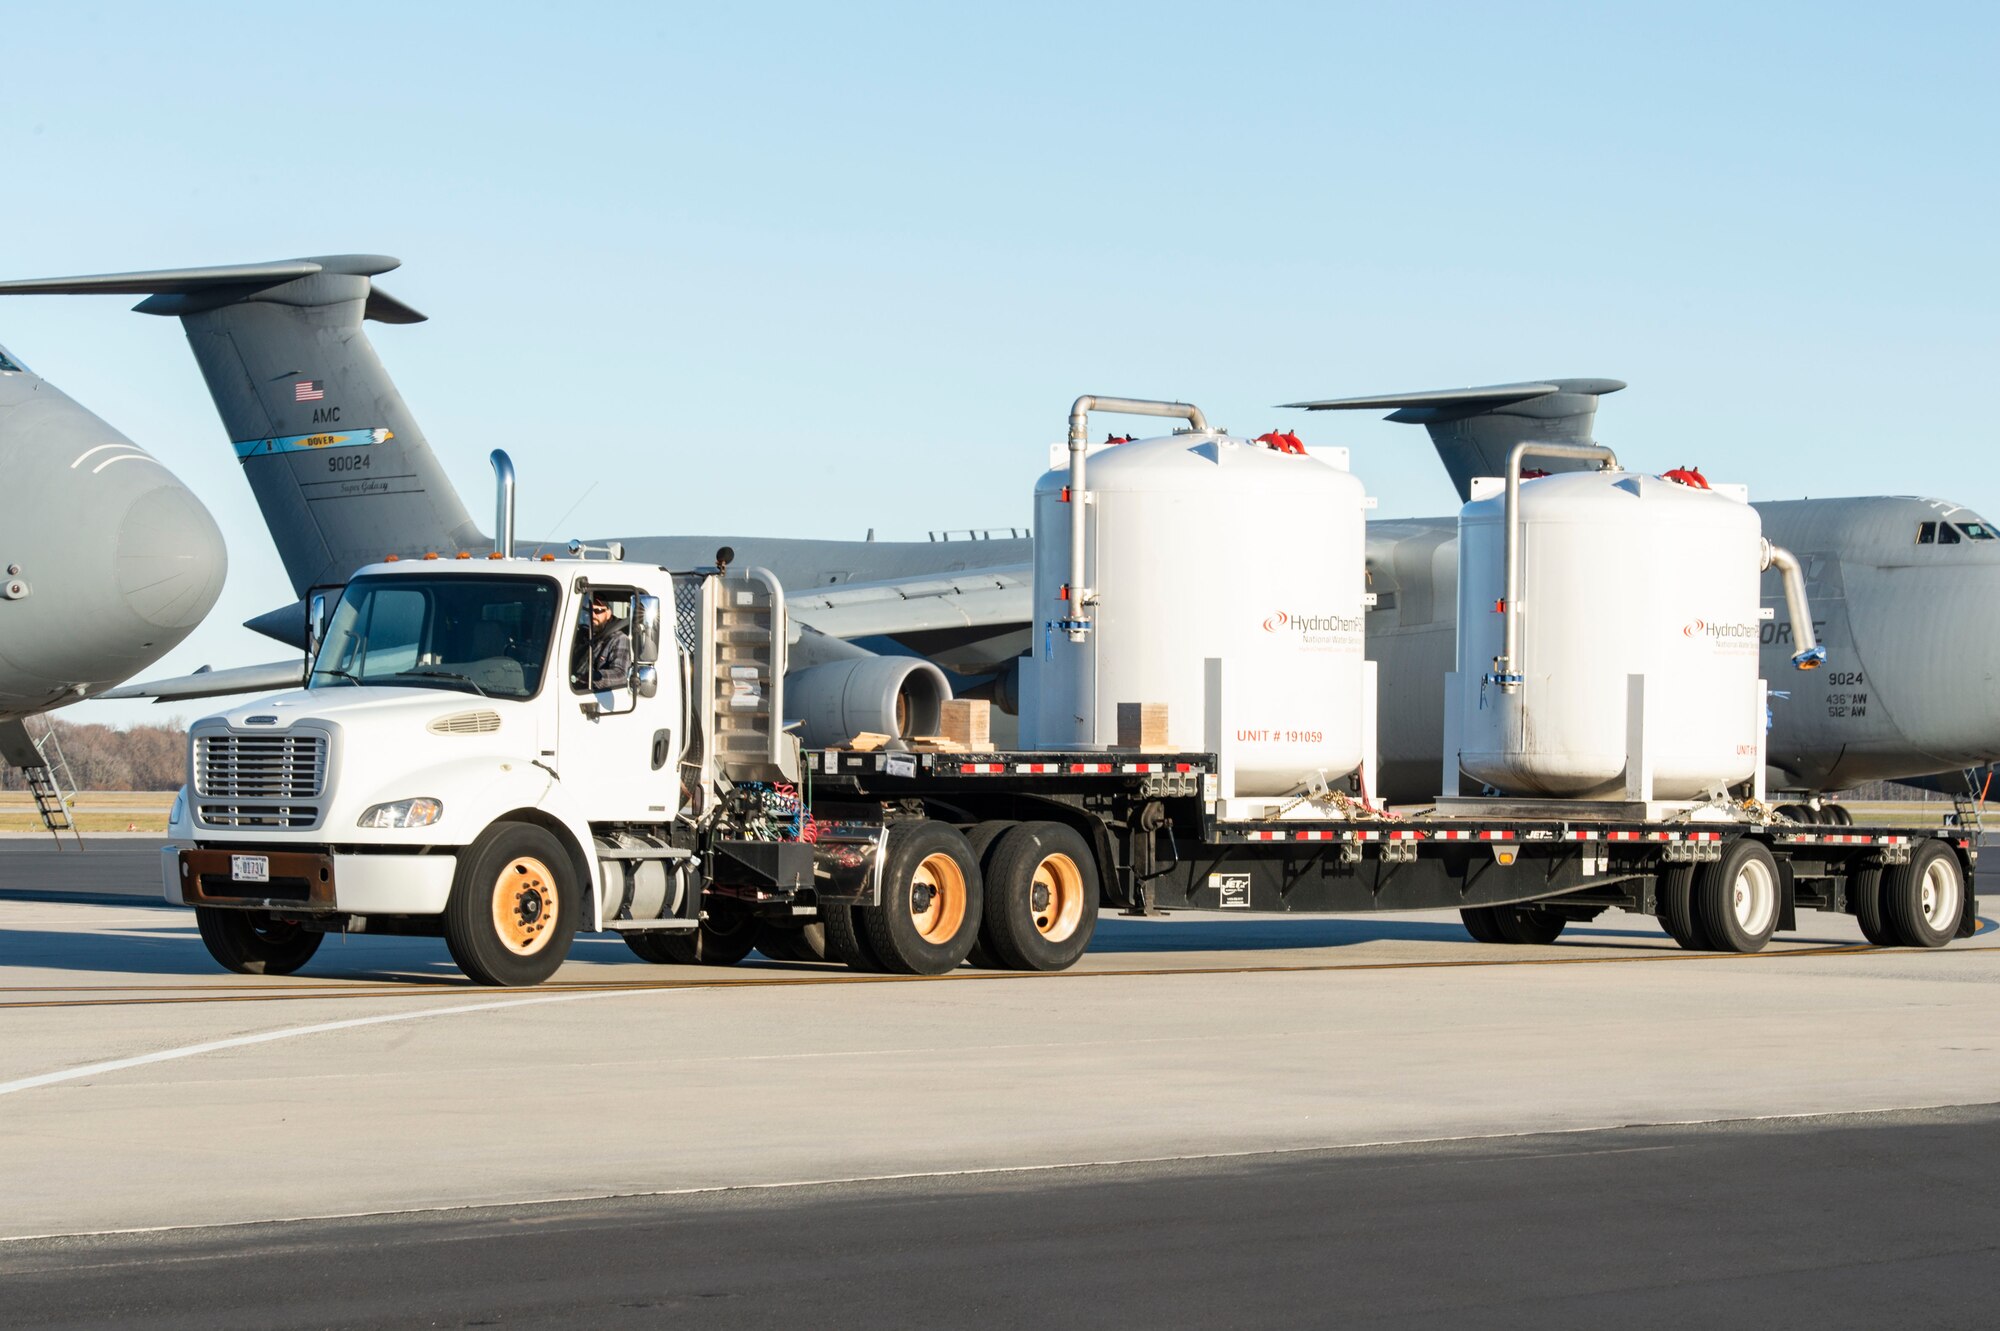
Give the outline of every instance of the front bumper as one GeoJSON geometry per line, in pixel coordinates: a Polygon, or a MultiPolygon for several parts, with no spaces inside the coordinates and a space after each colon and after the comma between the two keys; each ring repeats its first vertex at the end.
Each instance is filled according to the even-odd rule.
{"type": "Polygon", "coordinates": [[[273,911],[293,915],[437,915],[445,911],[456,867],[456,855],[352,854],[284,851],[257,846],[217,849],[197,849],[169,846],[162,849],[163,895],[170,904],[273,911]],[[256,855],[268,858],[268,882],[238,882],[232,867],[234,855],[256,855]]]}

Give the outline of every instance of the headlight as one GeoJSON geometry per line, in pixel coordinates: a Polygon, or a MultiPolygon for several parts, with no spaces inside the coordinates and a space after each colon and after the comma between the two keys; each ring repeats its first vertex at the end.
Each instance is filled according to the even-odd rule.
{"type": "Polygon", "coordinates": [[[432,825],[442,816],[442,801],[428,797],[416,797],[393,802],[375,805],[366,810],[357,821],[357,826],[363,828],[412,828],[432,825]]]}

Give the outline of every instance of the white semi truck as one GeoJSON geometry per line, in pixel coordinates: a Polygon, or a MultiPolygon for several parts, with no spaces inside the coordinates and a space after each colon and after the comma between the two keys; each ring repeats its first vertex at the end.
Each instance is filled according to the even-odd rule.
{"type": "MultiPolygon", "coordinates": [[[[327,932],[441,935],[464,973],[487,985],[534,985],[554,974],[578,930],[616,932],[646,961],[733,964],[752,949],[826,956],[863,969],[936,975],[965,963],[1029,970],[1067,968],[1088,946],[1100,907],[1310,912],[1457,908],[1481,942],[1544,942],[1611,907],[1655,915],[1684,947],[1753,952],[1805,908],[1852,913],[1873,942],[1936,947],[1975,928],[1973,835],[1951,825],[1923,831],[1809,824],[1778,816],[1746,786],[1724,798],[1656,799],[1662,678],[1630,675],[1620,795],[1566,801],[1489,792],[1455,799],[1456,762],[1435,809],[1393,814],[1368,801],[1373,671],[1359,657],[1360,547],[1317,562],[1327,581],[1287,586],[1270,605],[1241,582],[1220,586],[1213,634],[1176,597],[1118,597],[1153,576],[1151,550],[1211,540],[1197,505],[1218,492],[1266,546],[1302,523],[1272,519],[1277,494],[1360,512],[1360,494],[1290,447],[1229,439],[1184,405],[1084,398],[1073,412],[1069,474],[1044,480],[1038,515],[1038,599],[1058,605],[1023,681],[1026,742],[1009,752],[802,746],[785,724],[787,629],[783,590],[766,572],[719,567],[673,572],[574,547],[571,558],[514,558],[504,485],[500,547],[490,558],[422,556],[362,568],[315,621],[307,687],[202,719],[191,728],[189,782],[175,803],[162,869],[167,900],[196,909],[204,943],[227,969],[284,974],[305,964],[327,932]],[[1089,489],[1081,423],[1091,407],[1188,416],[1191,429],[1111,455],[1089,489]],[[1190,695],[1165,746],[1110,742],[1123,685],[1190,695]],[[592,678],[589,608],[605,601],[632,649],[625,679],[592,678]],[[1352,706],[1283,715],[1292,660],[1352,706]],[[1089,560],[1046,530],[1069,521],[1089,560]],[[1290,767],[1330,763],[1292,792],[1290,767]],[[1142,670],[1120,642],[1154,653],[1142,670]]],[[[1532,691],[1558,663],[1531,620],[1483,685],[1463,685],[1471,712],[1532,691]]],[[[1747,721],[1722,749],[1746,773],[1762,761],[1747,721]]],[[[1318,526],[1278,560],[1328,547],[1318,526]]],[[[1616,473],[1615,504],[1653,491],[1616,473]]],[[[1713,635],[1688,631],[1673,650],[1702,650],[1713,635]]],[[[1555,487],[1570,523],[1579,499],[1555,487]]]]}

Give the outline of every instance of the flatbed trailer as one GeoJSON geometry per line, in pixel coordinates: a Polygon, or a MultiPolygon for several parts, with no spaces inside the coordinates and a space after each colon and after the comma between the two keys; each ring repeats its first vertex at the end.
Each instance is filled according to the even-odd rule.
{"type": "MultiPolygon", "coordinates": [[[[1696,806],[1666,811],[1628,804],[1458,800],[1415,811],[1374,810],[1328,792],[1323,812],[1300,798],[1276,818],[1219,817],[1217,758],[1205,753],[1051,752],[933,753],[827,750],[806,753],[811,818],[852,829],[918,819],[948,823],[982,846],[1017,824],[1054,821],[1076,830],[1090,848],[1103,903],[1133,913],[1175,910],[1356,913],[1458,908],[1481,941],[1543,941],[1610,908],[1657,916],[1685,946],[1747,952],[1796,925],[1800,909],[1854,914],[1875,942],[1936,946],[1975,930],[1977,838],[1970,828],[1800,824],[1769,811],[1696,806]]],[[[880,891],[865,883],[853,891],[814,894],[817,906],[873,905],[880,891]]]]}

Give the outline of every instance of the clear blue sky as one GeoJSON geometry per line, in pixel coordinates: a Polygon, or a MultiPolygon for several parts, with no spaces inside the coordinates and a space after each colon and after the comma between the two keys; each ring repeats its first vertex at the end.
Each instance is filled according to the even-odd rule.
{"type": "MultiPolygon", "coordinates": [[[[1630,380],[1600,411],[1598,435],[1646,468],[1695,463],[1764,497],[1892,492],[1937,494],[2000,515],[1990,398],[2000,341],[1994,245],[2000,8],[1970,4],[847,6],[82,4],[14,8],[0,27],[6,159],[0,276],[21,277],[364,251],[405,260],[381,285],[432,320],[370,333],[475,515],[490,512],[487,450],[507,446],[523,473],[522,531],[559,536],[694,531],[919,538],[926,528],[1026,524],[1033,479],[1078,392],[1189,398],[1239,432],[1295,424],[1311,444],[1345,443],[1385,515],[1450,512],[1454,499],[1421,431],[1375,420],[1275,412],[1276,401],[1574,375],[1630,380]]],[[[236,623],[292,597],[176,323],[124,313],[128,299],[55,297],[0,301],[0,342],[167,462],[217,513],[231,544],[230,584],[209,622],[152,674],[282,656],[236,623]]],[[[77,720],[159,720],[169,709],[84,703],[77,720]]]]}

